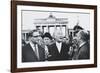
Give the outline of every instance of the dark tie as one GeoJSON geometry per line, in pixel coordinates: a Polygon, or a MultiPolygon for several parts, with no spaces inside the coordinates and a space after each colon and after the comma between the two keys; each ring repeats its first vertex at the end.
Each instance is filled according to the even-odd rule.
{"type": "Polygon", "coordinates": [[[35,53],[39,61],[39,53],[37,45],[35,45],[35,53]]]}

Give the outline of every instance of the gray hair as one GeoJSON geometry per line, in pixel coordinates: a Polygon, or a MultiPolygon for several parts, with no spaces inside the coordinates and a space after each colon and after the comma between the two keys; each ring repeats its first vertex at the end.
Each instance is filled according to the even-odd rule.
{"type": "Polygon", "coordinates": [[[80,30],[78,33],[80,36],[81,40],[86,41],[90,40],[89,39],[89,35],[88,32],[84,30],[80,30]]]}

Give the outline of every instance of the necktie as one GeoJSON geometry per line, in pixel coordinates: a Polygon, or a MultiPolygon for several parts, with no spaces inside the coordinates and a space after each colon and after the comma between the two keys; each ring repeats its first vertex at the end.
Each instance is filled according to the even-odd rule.
{"type": "Polygon", "coordinates": [[[38,47],[39,46],[35,45],[35,53],[39,61],[39,54],[38,47]]]}

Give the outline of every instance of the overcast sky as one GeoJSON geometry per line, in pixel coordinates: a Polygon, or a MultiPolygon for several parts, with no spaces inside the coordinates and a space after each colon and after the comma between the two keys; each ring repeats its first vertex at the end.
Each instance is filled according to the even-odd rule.
{"type": "Polygon", "coordinates": [[[90,14],[86,13],[76,13],[72,12],[74,13],[66,12],[60,12],[52,11],[54,12],[46,11],[22,11],[22,30],[30,30],[35,28],[34,25],[34,19],[41,19],[48,18],[50,14],[51,13],[53,13],[51,14],[57,18],[68,18],[68,25],[67,23],[68,27],[68,28],[72,29],[77,23],[79,19],[79,25],[85,29],[86,30],[90,30],[90,14]]]}

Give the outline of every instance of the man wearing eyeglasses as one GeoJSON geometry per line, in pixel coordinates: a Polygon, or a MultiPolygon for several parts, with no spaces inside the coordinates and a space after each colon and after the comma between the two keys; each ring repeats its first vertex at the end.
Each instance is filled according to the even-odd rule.
{"type": "Polygon", "coordinates": [[[39,43],[41,39],[41,34],[38,30],[34,30],[30,33],[31,39],[30,37],[30,42],[22,48],[22,62],[33,62],[44,61],[45,59],[45,52],[44,48],[42,48],[39,44],[39,43]]]}

